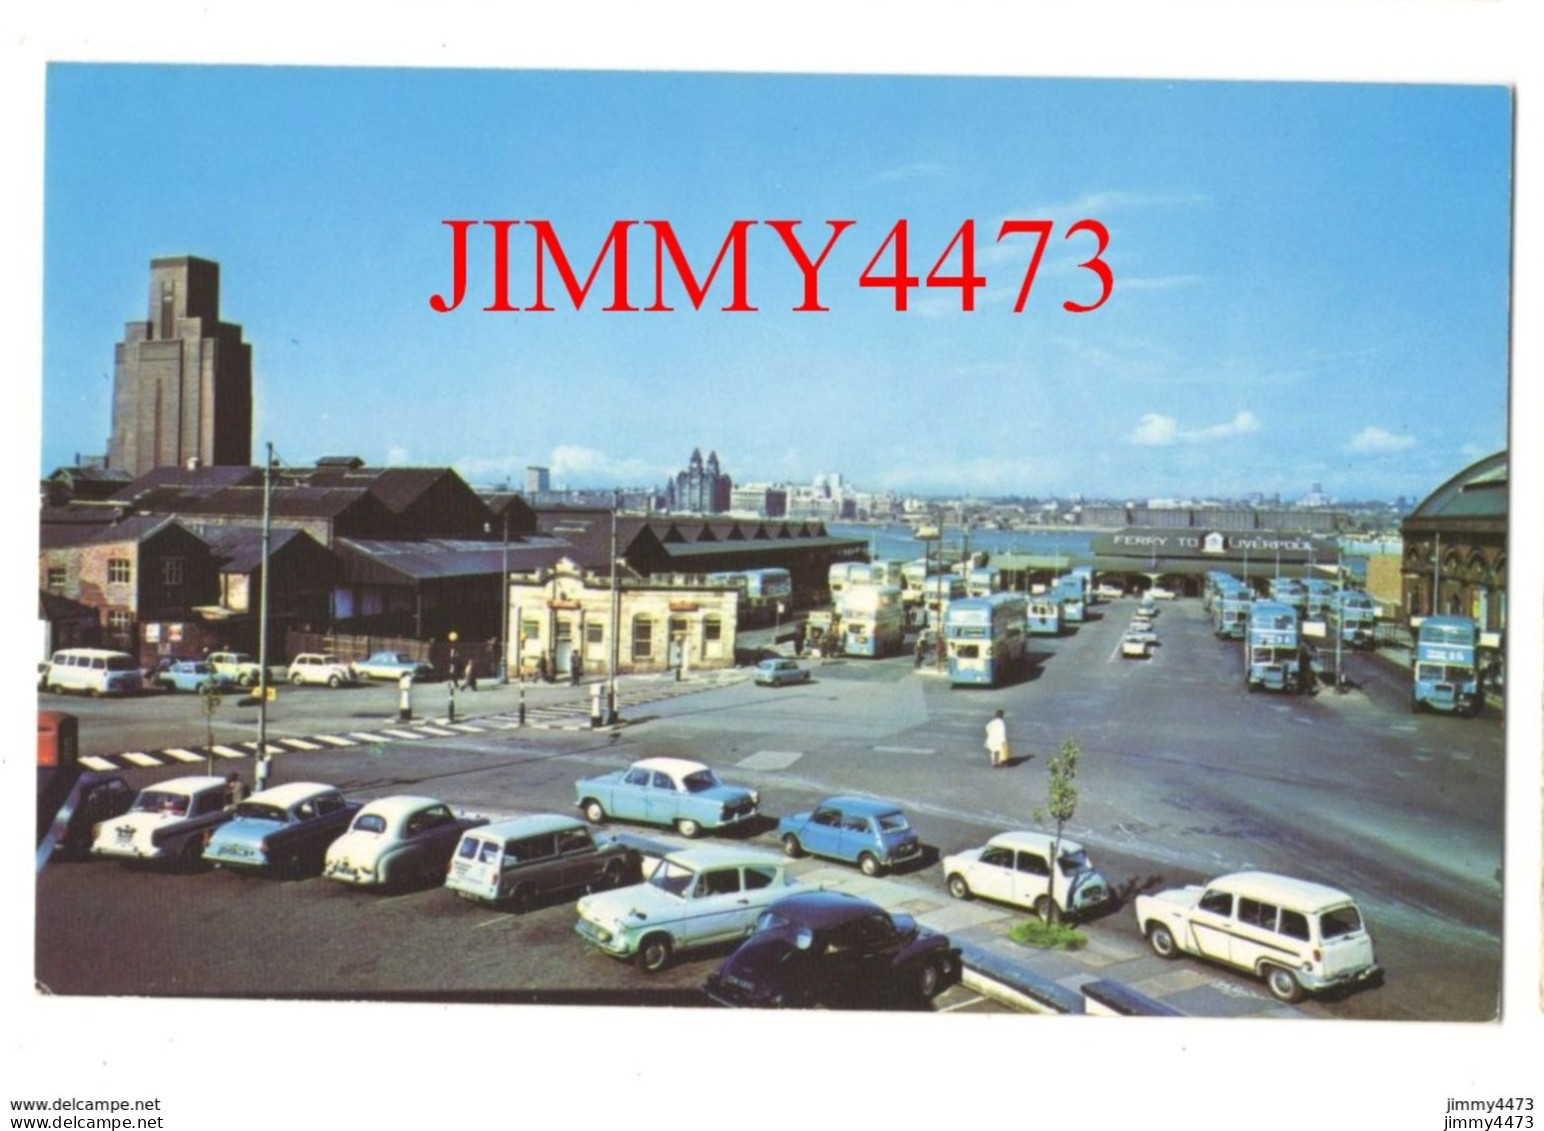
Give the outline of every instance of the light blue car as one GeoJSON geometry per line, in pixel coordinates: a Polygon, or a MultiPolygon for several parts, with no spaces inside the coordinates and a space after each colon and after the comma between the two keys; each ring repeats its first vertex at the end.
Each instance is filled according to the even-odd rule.
{"type": "Polygon", "coordinates": [[[729,827],[751,820],[758,814],[759,796],[756,791],[721,783],[711,769],[702,763],[676,758],[652,758],[638,761],[624,771],[618,771],[595,778],[581,779],[575,783],[577,805],[589,821],[598,824],[611,818],[674,826],[683,837],[696,837],[704,831],[729,827]]]}
{"type": "Polygon", "coordinates": [[[785,816],[779,823],[778,832],[785,853],[792,858],[808,853],[857,864],[865,875],[876,876],[897,864],[918,858],[921,853],[921,844],[904,813],[893,803],[882,800],[844,796],[830,798],[822,802],[812,811],[785,816]]]}
{"type": "Polygon", "coordinates": [[[208,692],[221,692],[235,685],[234,681],[216,671],[210,663],[203,661],[177,661],[170,664],[156,674],[155,679],[156,685],[167,690],[193,692],[202,694],[208,692]]]}

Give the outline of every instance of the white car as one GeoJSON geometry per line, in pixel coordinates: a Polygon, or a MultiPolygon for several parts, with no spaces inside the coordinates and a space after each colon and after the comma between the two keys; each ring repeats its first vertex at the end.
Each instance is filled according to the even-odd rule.
{"type": "Polygon", "coordinates": [[[1146,658],[1150,655],[1148,639],[1143,634],[1128,632],[1122,636],[1120,647],[1120,653],[1123,658],[1146,658]]]}
{"type": "Polygon", "coordinates": [[[1218,877],[1204,887],[1194,885],[1136,897],[1135,911],[1140,929],[1158,956],[1171,959],[1183,953],[1211,959],[1263,977],[1272,995],[1286,1004],[1300,1000],[1303,994],[1376,979],[1382,975],[1360,912],[1350,894],[1324,885],[1265,872],[1241,872],[1218,877]]]}
{"type": "Polygon", "coordinates": [[[664,855],[644,883],[608,892],[588,895],[578,900],[576,929],[581,936],[615,958],[632,958],[644,972],[655,972],[667,966],[675,952],[748,937],[762,911],[774,901],[802,887],[787,876],[783,860],[753,851],[716,845],[696,847],[664,855]]]}
{"type": "Polygon", "coordinates": [[[189,867],[198,865],[208,835],[231,818],[225,779],[215,776],[191,776],[171,779],[140,790],[128,812],[101,825],[91,848],[92,854],[123,859],[179,863],[189,867]]]}
{"type": "Polygon", "coordinates": [[[1133,621],[1124,632],[1127,637],[1134,636],[1139,638],[1149,645],[1155,645],[1158,641],[1157,634],[1150,621],[1133,621]]]}
{"type": "Polygon", "coordinates": [[[1048,892],[1051,871],[1049,864],[1055,837],[1037,831],[1014,831],[993,836],[985,846],[944,857],[942,866],[949,892],[957,900],[979,896],[1027,908],[1046,919],[1052,898],[1062,915],[1074,918],[1106,903],[1111,895],[1108,881],[1090,864],[1084,846],[1065,838],[1060,841],[1057,872],[1048,892]]]}
{"type": "Polygon", "coordinates": [[[1099,598],[1109,600],[1118,599],[1125,596],[1125,592],[1121,587],[1105,583],[1101,583],[1093,589],[1094,595],[1099,598]]]}
{"type": "Polygon", "coordinates": [[[243,687],[254,687],[260,682],[261,668],[255,658],[248,653],[229,651],[211,653],[205,657],[216,673],[226,677],[243,687]]]}
{"type": "Polygon", "coordinates": [[[443,881],[453,853],[465,830],[486,824],[487,818],[457,814],[442,801],[422,796],[396,795],[371,801],[354,817],[348,831],[328,846],[322,872],[325,877],[362,887],[393,888],[416,880],[438,884],[443,881]]]}
{"type": "Polygon", "coordinates": [[[303,653],[296,656],[289,666],[287,676],[290,683],[296,685],[310,684],[323,685],[335,688],[357,682],[356,674],[349,664],[332,655],[312,653],[303,653]]]}
{"type": "Polygon", "coordinates": [[[1177,596],[1176,592],[1166,588],[1157,586],[1152,586],[1146,592],[1146,598],[1150,600],[1174,600],[1177,596]]]}

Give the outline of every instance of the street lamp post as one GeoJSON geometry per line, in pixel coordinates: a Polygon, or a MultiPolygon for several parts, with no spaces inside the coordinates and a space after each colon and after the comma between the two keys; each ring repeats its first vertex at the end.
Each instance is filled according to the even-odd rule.
{"type": "Polygon", "coordinates": [[[501,571],[501,587],[502,625],[500,641],[498,683],[508,684],[508,651],[510,623],[510,602],[509,591],[510,587],[508,555],[509,546],[508,537],[508,505],[503,512],[503,532],[501,571]]]}
{"type": "Polygon", "coordinates": [[[618,722],[617,705],[616,676],[619,659],[619,636],[620,626],[617,514],[620,503],[620,494],[614,491],[611,516],[610,559],[610,641],[607,687],[606,726],[614,725],[618,722]]]}
{"type": "Polygon", "coordinates": [[[261,534],[261,572],[259,606],[259,628],[258,733],[257,757],[254,773],[254,787],[258,792],[266,787],[271,767],[267,741],[267,706],[269,695],[268,643],[269,561],[271,538],[271,484],[274,459],[272,442],[267,442],[263,482],[263,504],[261,534]]]}

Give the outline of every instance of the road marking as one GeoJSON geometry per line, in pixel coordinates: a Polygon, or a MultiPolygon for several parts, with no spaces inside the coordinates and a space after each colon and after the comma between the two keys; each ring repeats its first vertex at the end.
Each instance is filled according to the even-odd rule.
{"type": "Polygon", "coordinates": [[[425,736],[413,731],[398,729],[389,729],[379,732],[381,735],[385,735],[400,739],[419,739],[425,736]]]}
{"type": "Polygon", "coordinates": [[[468,733],[483,733],[486,728],[469,724],[459,723],[452,723],[448,725],[456,730],[468,733]]]}
{"type": "Polygon", "coordinates": [[[754,753],[737,763],[737,768],[764,770],[779,770],[788,768],[804,756],[802,751],[763,750],[754,753]]]}
{"type": "Polygon", "coordinates": [[[315,738],[320,741],[327,743],[336,747],[348,747],[356,744],[352,741],[341,737],[330,735],[316,735],[315,738]]]}
{"type": "Polygon", "coordinates": [[[138,766],[145,767],[159,766],[164,764],[158,759],[144,753],[135,752],[123,755],[124,760],[128,761],[138,766]]]}
{"type": "Polygon", "coordinates": [[[474,925],[473,929],[477,929],[519,918],[519,916],[509,913],[501,914],[489,919],[482,923],[474,925]]]}
{"type": "Polygon", "coordinates": [[[213,753],[225,758],[244,758],[248,756],[250,752],[227,745],[220,744],[210,748],[213,753]]]}
{"type": "Polygon", "coordinates": [[[414,728],[415,733],[442,737],[447,736],[454,736],[456,732],[451,730],[429,725],[421,725],[414,728]]]}
{"type": "Polygon", "coordinates": [[[181,762],[195,762],[204,760],[205,756],[184,748],[167,748],[161,752],[170,756],[181,762]]]}
{"type": "Polygon", "coordinates": [[[392,739],[375,734],[360,732],[349,732],[349,737],[359,740],[366,743],[388,743],[392,739]]]}
{"type": "Polygon", "coordinates": [[[924,755],[932,755],[938,752],[933,748],[926,748],[899,746],[878,745],[871,748],[874,752],[887,753],[924,755]]]}
{"type": "Polygon", "coordinates": [[[119,768],[113,763],[100,757],[94,756],[87,756],[79,759],[80,764],[84,765],[93,770],[100,772],[110,771],[119,768]]]}
{"type": "Polygon", "coordinates": [[[298,750],[308,751],[315,750],[322,748],[317,744],[306,740],[297,738],[283,738],[278,740],[298,750]]]}
{"type": "Polygon", "coordinates": [[[973,995],[970,999],[936,1009],[935,1012],[951,1012],[957,1010],[974,1006],[985,1001],[985,997],[978,995],[973,995]]]}

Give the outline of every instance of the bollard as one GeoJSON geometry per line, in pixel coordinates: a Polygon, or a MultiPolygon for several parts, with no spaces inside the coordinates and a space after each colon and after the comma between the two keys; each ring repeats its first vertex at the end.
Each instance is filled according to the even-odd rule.
{"type": "Polygon", "coordinates": [[[270,768],[270,756],[263,750],[258,756],[255,768],[254,779],[254,792],[258,792],[267,788],[270,768]]]}
{"type": "Polygon", "coordinates": [[[615,686],[608,686],[607,695],[606,725],[611,726],[617,725],[619,721],[615,686]]]}
{"type": "Polygon", "coordinates": [[[592,729],[599,728],[602,720],[600,698],[601,689],[599,684],[592,685],[590,715],[590,725],[592,729]]]}
{"type": "Polygon", "coordinates": [[[407,723],[412,719],[411,707],[411,692],[413,677],[410,672],[404,672],[399,679],[399,722],[407,723]]]}
{"type": "Polygon", "coordinates": [[[519,689],[518,725],[522,727],[526,724],[526,690],[523,682],[519,689]]]}
{"type": "Polygon", "coordinates": [[[455,699],[456,683],[454,679],[447,681],[448,705],[447,722],[455,722],[455,699]]]}

